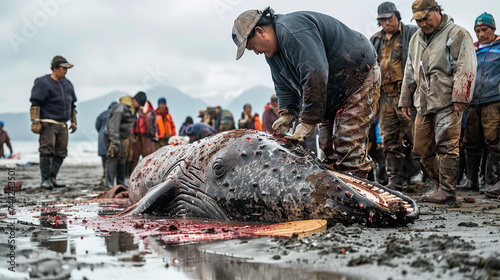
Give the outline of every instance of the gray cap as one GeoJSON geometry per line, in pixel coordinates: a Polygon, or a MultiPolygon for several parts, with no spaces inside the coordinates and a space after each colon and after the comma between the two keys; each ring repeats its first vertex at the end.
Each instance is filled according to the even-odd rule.
{"type": "Polygon", "coordinates": [[[385,2],[381,4],[380,4],[378,8],[378,15],[377,19],[388,18],[390,18],[397,10],[396,5],[391,2],[385,2]]]}
{"type": "Polygon", "coordinates": [[[232,33],[232,38],[234,42],[238,47],[237,52],[236,60],[238,60],[244,53],[246,46],[248,37],[251,32],[254,28],[261,17],[257,10],[249,10],[244,12],[239,16],[237,18],[234,22],[232,33]]]}

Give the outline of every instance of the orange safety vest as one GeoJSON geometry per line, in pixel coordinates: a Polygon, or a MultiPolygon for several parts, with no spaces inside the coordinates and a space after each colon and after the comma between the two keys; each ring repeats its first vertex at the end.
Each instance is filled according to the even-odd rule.
{"type": "Polygon", "coordinates": [[[263,131],[262,130],[262,124],[259,118],[258,114],[255,114],[254,121],[254,126],[255,130],[263,131]]]}
{"type": "Polygon", "coordinates": [[[168,138],[176,135],[175,127],[174,123],[170,114],[165,115],[165,120],[164,120],[162,115],[157,111],[157,115],[156,120],[157,120],[158,128],[157,138],[161,139],[162,138],[168,138]]]}

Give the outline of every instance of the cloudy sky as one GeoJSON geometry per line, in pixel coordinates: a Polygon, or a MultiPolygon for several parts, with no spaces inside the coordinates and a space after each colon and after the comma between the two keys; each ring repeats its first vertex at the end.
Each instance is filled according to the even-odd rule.
{"type": "MultiPolygon", "coordinates": [[[[81,0],[0,0],[0,113],[28,111],[31,88],[35,78],[50,73],[50,61],[54,55],[62,55],[76,67],[70,69],[67,76],[74,84],[79,101],[89,100],[114,90],[121,90],[133,95],[139,90],[146,90],[159,84],[171,85],[195,97],[200,97],[211,105],[223,105],[246,89],[260,85],[272,88],[272,81],[264,58],[248,52],[239,60],[235,61],[236,47],[230,38],[233,20],[242,12],[249,9],[262,9],[270,5],[278,14],[302,10],[318,11],[335,17],[369,37],[378,30],[376,23],[377,7],[383,1],[367,0],[326,0],[322,1],[286,0],[148,0],[109,0],[105,1],[81,0]]],[[[475,41],[476,37],[472,30],[475,17],[486,11],[500,19],[500,0],[485,0],[473,2],[466,0],[439,0],[446,13],[454,17],[456,23],[467,28],[475,41]]],[[[411,17],[411,0],[395,0],[394,2],[402,14],[403,22],[408,22],[411,17]]]]}

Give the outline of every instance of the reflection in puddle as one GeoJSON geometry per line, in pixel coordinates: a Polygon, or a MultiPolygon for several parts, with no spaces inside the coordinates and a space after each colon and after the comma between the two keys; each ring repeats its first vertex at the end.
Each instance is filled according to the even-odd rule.
{"type": "MultiPolygon", "coordinates": [[[[20,255],[18,259],[18,270],[15,275],[22,278],[35,277],[42,279],[49,279],[57,274],[67,279],[235,279],[355,279],[327,272],[313,271],[314,267],[286,267],[281,263],[261,263],[249,262],[243,257],[237,258],[221,254],[214,254],[201,250],[200,246],[212,243],[194,243],[177,245],[167,244],[152,235],[141,236],[122,231],[101,231],[98,227],[96,231],[81,220],[100,219],[98,213],[103,207],[79,204],[48,209],[42,208],[18,208],[16,219],[25,225],[25,237],[19,236],[17,242],[19,248],[31,248],[25,257],[20,255]]],[[[9,276],[5,274],[5,264],[1,264],[0,278],[9,276]]],[[[0,243],[5,243],[1,238],[0,243]]]]}

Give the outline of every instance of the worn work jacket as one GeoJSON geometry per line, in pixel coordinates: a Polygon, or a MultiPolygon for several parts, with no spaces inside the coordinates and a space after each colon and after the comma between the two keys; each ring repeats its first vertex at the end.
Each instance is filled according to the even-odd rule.
{"type": "Polygon", "coordinates": [[[40,106],[40,119],[51,119],[60,122],[66,122],[71,118],[72,110],[76,107],[75,103],[77,100],[72,83],[68,79],[64,78],[59,82],[51,78],[50,74],[37,78],[34,83],[31,94],[30,101],[33,106],[40,106]]]}
{"type": "Polygon", "coordinates": [[[410,107],[415,106],[418,112],[423,115],[435,113],[446,107],[453,106],[453,102],[469,104],[473,90],[476,71],[476,61],[473,43],[470,34],[463,27],[456,25],[451,17],[443,14],[441,24],[429,39],[420,28],[411,39],[399,103],[399,107],[410,107]]]}
{"type": "Polygon", "coordinates": [[[471,105],[486,104],[500,101],[500,36],[496,36],[496,38],[489,47],[478,48],[479,44],[478,42],[475,43],[477,62],[477,71],[473,97],[471,101],[471,105]]]}
{"type": "MultiPolygon", "coordinates": [[[[410,40],[415,32],[419,29],[417,26],[411,25],[406,25],[401,21],[401,29],[400,27],[401,36],[399,39],[399,45],[401,45],[401,54],[398,54],[396,50],[392,49],[391,59],[396,58],[399,56],[401,57],[402,67],[404,73],[404,68],[406,64],[407,57],[409,44],[410,40]]],[[[370,40],[374,46],[377,53],[380,56],[383,48],[383,37],[385,37],[385,32],[382,30],[373,35],[370,40]]],[[[380,66],[382,67],[380,64],[380,58],[379,56],[378,61],[380,66]]]]}
{"type": "Polygon", "coordinates": [[[133,106],[133,98],[130,96],[124,96],[119,99],[120,103],[113,107],[112,108],[108,116],[105,133],[105,137],[116,147],[120,147],[122,140],[129,138],[130,134],[135,122],[135,109],[133,106]]]}
{"type": "Polygon", "coordinates": [[[333,17],[314,12],[296,12],[284,15],[276,15],[274,26],[278,47],[277,52],[271,57],[265,57],[270,67],[280,110],[286,109],[291,113],[301,118],[305,123],[318,123],[324,120],[333,119],[337,110],[345,100],[349,96],[361,87],[376,61],[375,49],[367,38],[360,33],[351,29],[333,17]]]}

